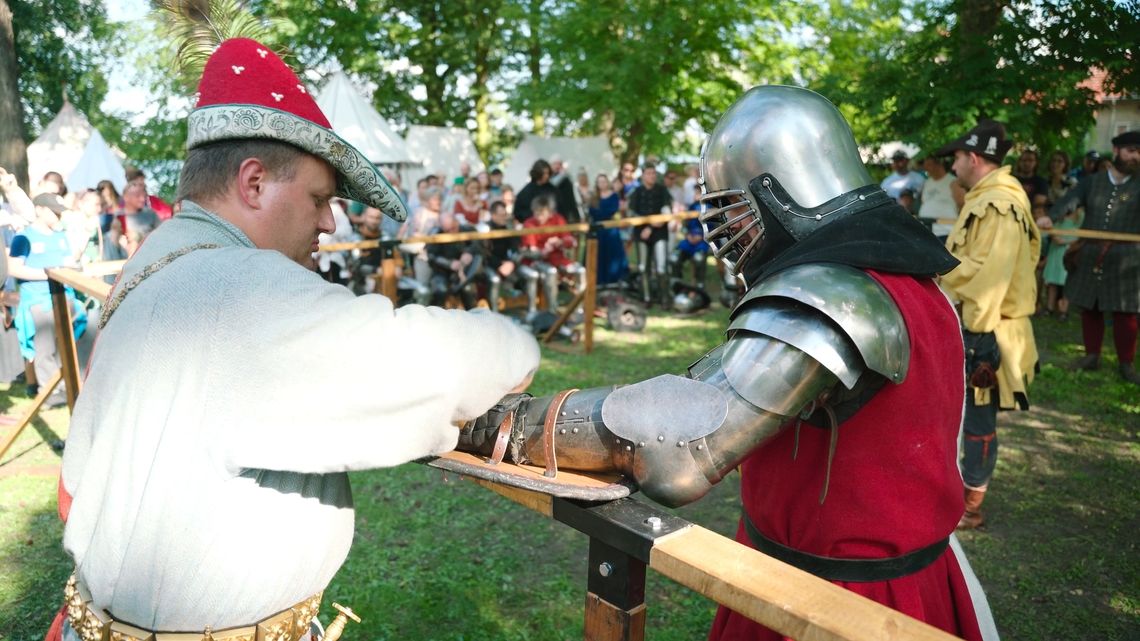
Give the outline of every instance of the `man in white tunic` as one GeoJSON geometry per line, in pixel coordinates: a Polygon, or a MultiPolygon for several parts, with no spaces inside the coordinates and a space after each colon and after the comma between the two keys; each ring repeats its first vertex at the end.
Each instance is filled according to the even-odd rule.
{"type": "Polygon", "coordinates": [[[251,39],[226,40],[208,61],[199,89],[199,105],[189,118],[188,153],[178,189],[182,212],[154,232],[127,264],[105,308],[103,329],[74,413],[63,464],[63,489],[73,497],[63,542],[77,565],[63,629],[64,639],[106,640],[105,627],[142,639],[152,632],[184,632],[213,641],[297,641],[306,635],[320,595],[349,553],[355,519],[346,471],[395,465],[454,448],[460,423],[485,413],[504,394],[524,387],[539,363],[535,340],[498,315],[409,306],[397,310],[382,296],[355,297],[348,289],[327,283],[312,271],[318,234],[334,230],[329,200],[336,195],[361,201],[399,220],[407,215],[400,199],[372,164],[335,134],[301,82],[275,54],[251,39]]]}

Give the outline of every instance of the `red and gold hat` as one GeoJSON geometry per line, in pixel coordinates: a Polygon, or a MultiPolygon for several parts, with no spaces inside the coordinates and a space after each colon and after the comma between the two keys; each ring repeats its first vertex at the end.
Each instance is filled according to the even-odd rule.
{"type": "Polygon", "coordinates": [[[403,221],[407,216],[407,209],[401,198],[373,164],[356,149],[333,131],[329,122],[296,74],[269,48],[247,37],[223,41],[207,62],[198,89],[199,98],[197,106],[188,117],[187,149],[220,140],[241,139],[268,139],[286,142],[329,162],[338,174],[338,195],[376,207],[393,219],[403,221]]]}

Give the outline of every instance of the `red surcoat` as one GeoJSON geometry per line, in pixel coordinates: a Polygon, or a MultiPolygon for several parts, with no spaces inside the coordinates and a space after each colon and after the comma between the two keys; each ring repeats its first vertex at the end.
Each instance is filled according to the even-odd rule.
{"type": "MultiPolygon", "coordinates": [[[[952,534],[964,508],[962,480],[957,465],[957,444],[964,394],[963,351],[958,320],[953,309],[932,280],[868,271],[887,291],[899,307],[907,327],[911,349],[908,375],[901,385],[888,384],[840,427],[826,498],[821,506],[820,495],[826,472],[830,432],[804,423],[800,428],[798,454],[793,460],[794,429],[788,428],[741,464],[742,505],[761,533],[780,544],[815,555],[853,559],[896,557],[926,547],[952,534]]],[[[911,575],[887,581],[836,584],[965,639],[981,639],[970,595],[954,552],[949,548],[929,566],[911,575]]],[[[713,641],[784,639],[780,635],[722,606],[718,612],[709,637],[713,641]]],[[[742,525],[736,537],[740,543],[750,544],[742,525]]]]}

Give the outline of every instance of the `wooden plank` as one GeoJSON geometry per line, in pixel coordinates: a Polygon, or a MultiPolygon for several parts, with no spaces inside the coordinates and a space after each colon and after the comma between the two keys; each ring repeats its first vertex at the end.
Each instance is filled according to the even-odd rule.
{"type": "Polygon", "coordinates": [[[490,481],[469,477],[464,477],[498,494],[546,517],[553,517],[553,499],[551,495],[547,494],[504,485],[490,481]]]}
{"type": "Polygon", "coordinates": [[[642,603],[626,611],[608,602],[592,592],[587,594],[585,613],[584,638],[587,641],[644,641],[645,635],[646,604],[642,603]]]}
{"type": "Polygon", "coordinates": [[[591,236],[587,239],[585,260],[586,280],[584,306],[584,349],[586,354],[590,354],[593,349],[594,316],[597,297],[596,293],[598,242],[596,237],[591,236]]]}
{"type": "Polygon", "coordinates": [[[554,322],[541,339],[541,342],[545,344],[550,342],[556,334],[559,329],[568,319],[582,302],[586,292],[582,291],[576,294],[571,301],[554,322]]]}
{"type": "Polygon", "coordinates": [[[881,641],[891,639],[914,641],[951,641],[957,638],[929,625],[781,562],[709,530],[696,525],[658,539],[650,555],[650,568],[780,633],[800,641],[881,641]]]}
{"type": "Polygon", "coordinates": [[[39,391],[32,404],[20,419],[11,432],[0,441],[0,460],[20,434],[31,422],[37,415],[45,401],[62,379],[62,371],[58,371],[48,383],[41,382],[39,391]]]}
{"type": "Polygon", "coordinates": [[[101,261],[85,264],[82,270],[85,274],[92,276],[99,276],[116,275],[120,273],[127,260],[115,260],[113,261],[101,261]]]}
{"type": "Polygon", "coordinates": [[[45,270],[51,279],[69,286],[92,297],[101,302],[106,302],[113,287],[100,278],[71,268],[56,267],[45,270]]]}
{"type": "Polygon", "coordinates": [[[72,326],[71,305],[64,286],[56,280],[50,280],[49,285],[53,310],[55,339],[61,367],[60,371],[64,384],[69,411],[73,411],[80,387],[80,379],[76,345],[74,333],[72,326]]]}
{"type": "MultiPolygon", "coordinates": [[[[1068,236],[1072,237],[1122,241],[1127,242],[1140,242],[1140,234],[1083,229],[1062,229],[1053,228],[1049,229],[1040,230],[1043,235],[1058,236],[1068,236]]],[[[932,221],[939,224],[953,225],[957,219],[945,219],[941,218],[932,221]]]]}

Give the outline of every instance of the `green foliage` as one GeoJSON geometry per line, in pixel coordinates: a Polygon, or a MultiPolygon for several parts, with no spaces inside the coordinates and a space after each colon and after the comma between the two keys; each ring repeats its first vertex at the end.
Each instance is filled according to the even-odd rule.
{"type": "Polygon", "coordinates": [[[1086,1],[1066,0],[1026,2],[1010,1],[910,3],[869,1],[845,7],[833,2],[832,29],[828,52],[837,63],[819,80],[830,97],[863,115],[855,119],[857,136],[867,140],[907,140],[929,150],[960,134],[984,116],[1004,121],[1016,141],[1036,145],[1045,152],[1057,148],[1076,153],[1092,124],[1098,96],[1084,83],[1094,67],[1106,71],[1106,88],[1134,94],[1140,91],[1134,60],[1137,52],[1133,34],[1140,32],[1140,13],[1136,5],[1105,0],[1086,1]],[[883,16],[900,16],[908,18],[882,31],[883,16]]]}
{"type": "MultiPolygon", "coordinates": [[[[693,119],[709,128],[743,88],[735,71],[740,67],[738,48],[753,3],[710,1],[697,3],[673,1],[629,0],[603,3],[565,3],[550,9],[549,29],[542,37],[544,71],[540,82],[520,86],[516,100],[533,111],[552,114],[557,117],[557,134],[606,134],[625,160],[635,159],[642,148],[657,151],[670,150],[675,136],[693,119]]],[[[768,34],[749,30],[746,37],[762,39],[768,34]]]]}
{"type": "Polygon", "coordinates": [[[18,85],[25,118],[24,139],[30,143],[63,106],[65,96],[98,128],[118,129],[112,118],[103,114],[100,107],[108,89],[109,60],[105,53],[112,34],[102,2],[83,0],[7,0],[13,16],[16,56],[18,64],[18,85]]]}

